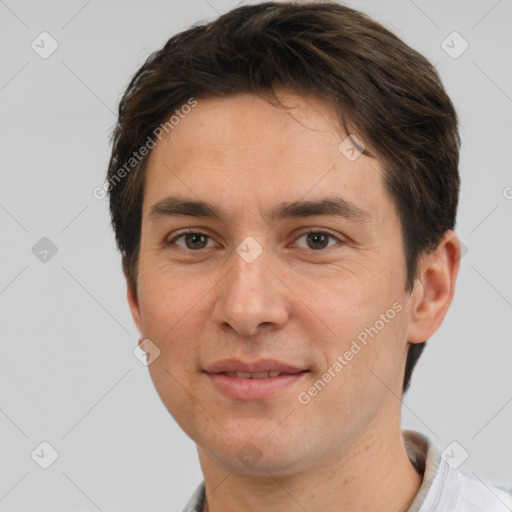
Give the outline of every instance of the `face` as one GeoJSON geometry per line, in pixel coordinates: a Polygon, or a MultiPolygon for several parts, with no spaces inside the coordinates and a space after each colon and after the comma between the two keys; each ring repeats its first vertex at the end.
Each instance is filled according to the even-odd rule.
{"type": "Polygon", "coordinates": [[[283,474],[311,467],[347,451],[358,439],[388,427],[398,419],[412,298],[406,291],[405,259],[400,221],[392,201],[383,184],[383,171],[376,160],[351,149],[338,127],[333,111],[319,99],[282,95],[290,110],[279,108],[258,97],[244,94],[222,99],[202,99],[152,151],[147,168],[143,206],[137,297],[130,295],[131,309],[143,337],[157,346],[161,353],[149,366],[150,375],[165,406],[185,432],[197,443],[200,454],[228,468],[253,474],[270,470],[283,474]]]}

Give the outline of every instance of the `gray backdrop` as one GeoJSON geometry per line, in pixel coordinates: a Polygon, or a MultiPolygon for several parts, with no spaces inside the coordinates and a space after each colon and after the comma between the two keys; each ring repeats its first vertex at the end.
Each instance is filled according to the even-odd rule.
{"type": "MultiPolygon", "coordinates": [[[[0,274],[1,355],[0,360],[0,511],[180,511],[201,479],[195,447],[170,417],[156,393],[147,370],[132,353],[138,339],[125,298],[125,286],[109,223],[106,201],[94,198],[93,189],[103,183],[109,151],[108,136],[114,123],[117,104],[128,80],[151,52],[161,47],[170,36],[198,21],[209,20],[237,5],[234,0],[146,1],[96,0],[50,1],[0,0],[1,66],[0,70],[1,148],[0,226],[2,236],[0,274]]],[[[403,426],[426,433],[455,465],[461,464],[483,481],[512,486],[512,411],[511,341],[512,320],[511,226],[512,209],[511,136],[512,90],[512,2],[508,0],[385,0],[361,0],[346,3],[374,16],[435,63],[459,112],[463,142],[461,165],[462,191],[457,230],[465,249],[454,303],[442,327],[429,342],[403,406],[403,426]]]]}

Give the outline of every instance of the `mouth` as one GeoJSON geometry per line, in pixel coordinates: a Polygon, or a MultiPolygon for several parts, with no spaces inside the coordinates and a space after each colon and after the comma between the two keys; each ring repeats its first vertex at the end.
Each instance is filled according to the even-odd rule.
{"type": "Polygon", "coordinates": [[[219,360],[207,366],[204,371],[211,374],[228,374],[233,377],[236,374],[240,374],[239,378],[260,378],[275,377],[281,374],[295,374],[306,370],[304,367],[292,365],[275,359],[264,358],[249,362],[238,359],[225,359],[219,360]]]}
{"type": "Polygon", "coordinates": [[[232,359],[219,361],[210,365],[204,370],[215,390],[232,399],[239,400],[261,400],[280,395],[286,389],[302,381],[309,370],[270,359],[256,361],[251,363],[232,359]]]}
{"type": "Polygon", "coordinates": [[[295,375],[298,373],[302,373],[308,371],[305,370],[293,373],[289,373],[282,371],[271,370],[273,371],[251,372],[230,371],[220,372],[216,373],[216,375],[224,375],[231,378],[246,379],[260,379],[273,378],[278,377],[282,375],[295,375]]]}

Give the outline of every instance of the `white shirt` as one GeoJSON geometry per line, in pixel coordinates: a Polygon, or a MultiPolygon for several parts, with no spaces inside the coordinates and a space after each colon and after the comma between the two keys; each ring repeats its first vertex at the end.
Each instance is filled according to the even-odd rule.
{"type": "Polygon", "coordinates": [[[413,431],[403,431],[404,442],[410,459],[413,464],[423,475],[422,483],[414,500],[407,512],[512,512],[512,494],[481,480],[473,473],[466,472],[460,468],[455,469],[456,464],[448,464],[449,456],[443,458],[427,437],[413,431]]]}
{"type": "MultiPolygon", "coordinates": [[[[474,474],[464,472],[461,468],[455,469],[456,464],[447,462],[449,457],[443,458],[432,444],[428,438],[416,432],[404,430],[403,435],[406,449],[411,462],[423,476],[422,483],[410,507],[406,512],[512,512],[512,493],[496,487],[482,480],[474,474]]],[[[204,480],[197,488],[182,512],[202,512],[205,498],[204,480]]]]}

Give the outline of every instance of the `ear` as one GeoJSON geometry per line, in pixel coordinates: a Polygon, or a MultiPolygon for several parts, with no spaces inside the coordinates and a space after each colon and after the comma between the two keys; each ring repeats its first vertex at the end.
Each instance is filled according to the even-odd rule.
{"type": "Polygon", "coordinates": [[[127,297],[133,320],[140,334],[142,335],[142,325],[141,320],[140,309],[137,294],[133,288],[131,284],[130,280],[126,272],[124,273],[127,285],[127,297]]]}
{"type": "Polygon", "coordinates": [[[454,232],[449,230],[444,235],[435,251],[426,254],[420,259],[418,276],[412,294],[412,308],[411,321],[408,332],[408,342],[413,343],[422,343],[432,336],[442,322],[452,301],[455,289],[455,284],[460,264],[460,243],[454,232]]]}

